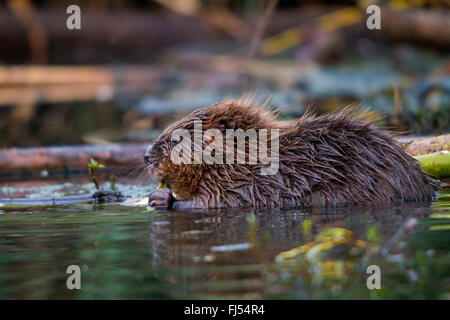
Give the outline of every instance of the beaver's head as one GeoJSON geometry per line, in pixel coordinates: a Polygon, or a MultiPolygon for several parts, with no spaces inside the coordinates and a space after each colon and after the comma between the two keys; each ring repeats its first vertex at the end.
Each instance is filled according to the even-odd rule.
{"type": "MultiPolygon", "coordinates": [[[[199,128],[194,125],[201,122],[202,135],[207,129],[218,129],[225,135],[225,129],[241,129],[245,131],[251,129],[272,128],[275,120],[275,116],[273,112],[265,109],[265,105],[261,106],[256,106],[249,97],[236,100],[224,100],[210,106],[199,109],[169,126],[148,149],[144,157],[146,163],[151,176],[157,181],[163,181],[172,191],[178,200],[187,200],[195,193],[202,178],[208,176],[208,172],[214,165],[203,163],[194,163],[193,152],[190,155],[189,163],[175,163],[171,157],[172,152],[176,145],[182,142],[184,138],[172,133],[183,129],[190,133],[192,144],[191,150],[194,150],[194,134],[199,128]]],[[[209,143],[203,142],[202,149],[209,143]]]]}

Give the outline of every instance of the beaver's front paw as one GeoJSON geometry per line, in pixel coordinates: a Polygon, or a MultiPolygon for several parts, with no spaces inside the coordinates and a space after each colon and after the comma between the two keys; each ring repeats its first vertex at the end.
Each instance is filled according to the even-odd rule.
{"type": "Polygon", "coordinates": [[[149,196],[148,203],[150,207],[154,207],[157,209],[164,209],[171,208],[174,200],[175,200],[170,189],[166,188],[162,188],[164,189],[158,189],[152,192],[149,196]]]}

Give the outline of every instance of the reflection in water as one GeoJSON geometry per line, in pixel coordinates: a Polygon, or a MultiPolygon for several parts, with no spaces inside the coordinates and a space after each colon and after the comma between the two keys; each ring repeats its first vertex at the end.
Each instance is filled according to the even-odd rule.
{"type": "MultiPolygon", "coordinates": [[[[415,286],[414,281],[409,281],[407,275],[417,271],[414,264],[420,252],[425,251],[427,263],[434,259],[438,265],[448,267],[449,234],[444,230],[431,231],[428,223],[448,225],[450,221],[450,205],[445,197],[432,204],[411,203],[388,207],[366,208],[347,207],[330,210],[258,210],[240,209],[204,212],[192,211],[176,212],[172,211],[150,212],[143,208],[130,208],[113,205],[97,206],[72,206],[63,208],[3,209],[0,215],[0,298],[180,298],[219,297],[260,298],[337,298],[342,297],[365,298],[377,297],[366,288],[366,275],[364,267],[374,261],[363,261],[355,266],[355,272],[343,281],[329,283],[314,276],[314,270],[302,262],[297,266],[286,267],[275,263],[275,256],[281,252],[304,244],[325,227],[339,227],[351,230],[357,239],[366,240],[375,227],[381,247],[389,242],[410,217],[416,217],[420,222],[414,229],[403,234],[386,255],[374,258],[377,263],[392,263],[393,259],[402,257],[403,264],[409,264],[412,271],[390,266],[389,273],[383,280],[384,288],[392,288],[387,292],[381,290],[380,297],[392,297],[393,288],[415,286]],[[66,287],[66,267],[72,264],[80,265],[82,272],[82,289],[70,291],[66,287]],[[428,238],[431,232],[441,232],[439,243],[431,242],[422,248],[423,241],[415,239],[416,235],[428,238]],[[311,230],[306,230],[304,220],[311,224],[311,230]],[[433,214],[439,214],[440,220],[432,220],[433,214]],[[434,249],[432,258],[429,251],[434,249]],[[441,251],[446,253],[440,258],[441,251]]],[[[446,289],[438,285],[433,293],[442,299],[446,289]]],[[[429,297],[413,290],[407,293],[412,297],[429,297]]],[[[450,275],[444,272],[441,281],[450,275]]],[[[427,274],[427,280],[433,275],[427,274]]]]}

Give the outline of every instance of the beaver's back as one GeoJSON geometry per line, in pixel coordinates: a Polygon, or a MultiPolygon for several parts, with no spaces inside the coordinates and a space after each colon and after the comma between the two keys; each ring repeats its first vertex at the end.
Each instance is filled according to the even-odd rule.
{"type": "Polygon", "coordinates": [[[360,117],[352,117],[348,110],[339,113],[326,115],[318,117],[310,116],[302,117],[282,135],[280,142],[280,168],[279,175],[283,178],[285,187],[280,194],[282,206],[309,205],[335,205],[345,203],[356,203],[403,201],[431,200],[434,195],[432,187],[432,181],[419,167],[417,161],[405,153],[395,142],[391,134],[378,128],[360,117]]]}
{"type": "MultiPolygon", "coordinates": [[[[289,208],[315,205],[322,206],[333,206],[342,204],[383,203],[398,201],[430,200],[434,195],[432,188],[432,181],[419,167],[418,163],[400,148],[389,133],[378,128],[360,116],[353,116],[351,110],[345,110],[337,113],[317,117],[308,115],[304,116],[294,123],[285,123],[276,121],[276,114],[247,100],[223,100],[208,107],[199,109],[167,128],[155,142],[147,158],[148,169],[155,178],[166,182],[170,189],[166,189],[164,197],[156,194],[148,198],[154,202],[168,201],[167,194],[175,194],[176,203],[184,203],[179,207],[192,208],[255,207],[276,207],[289,208]],[[173,141],[169,138],[175,129],[183,128],[193,135],[195,130],[194,121],[201,121],[203,130],[218,129],[223,132],[229,129],[254,130],[279,130],[279,159],[270,152],[275,174],[262,175],[262,167],[267,168],[267,164],[261,161],[257,163],[187,164],[178,165],[173,163],[170,156],[175,147],[173,141]]],[[[224,156],[226,152],[230,152],[232,158],[237,156],[225,145],[224,156]]],[[[250,146],[250,141],[244,145],[246,153],[250,146]]]]}

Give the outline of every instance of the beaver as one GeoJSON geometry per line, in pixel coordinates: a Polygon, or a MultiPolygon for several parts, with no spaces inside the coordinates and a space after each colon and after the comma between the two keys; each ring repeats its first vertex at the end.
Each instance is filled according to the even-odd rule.
{"type": "MultiPolygon", "coordinates": [[[[259,105],[248,97],[234,100],[228,99],[196,110],[168,127],[148,149],[144,157],[149,174],[156,180],[165,181],[166,187],[156,190],[149,195],[149,206],[154,207],[211,209],[237,207],[270,208],[331,207],[342,205],[351,205],[413,201],[429,201],[434,198],[433,179],[421,170],[417,161],[408,155],[396,144],[393,134],[376,126],[363,112],[355,112],[355,108],[345,108],[337,112],[317,116],[308,111],[294,122],[276,121],[277,113],[268,108],[267,104],[259,105]],[[261,168],[267,168],[267,163],[249,161],[249,155],[243,163],[223,164],[219,163],[207,164],[203,161],[191,163],[177,163],[171,160],[171,153],[181,139],[173,134],[178,128],[196,134],[195,121],[202,123],[201,132],[214,128],[224,133],[231,129],[254,130],[260,132],[264,129],[271,133],[277,131],[278,145],[278,170],[272,174],[261,174],[261,168]]],[[[252,144],[247,138],[244,146],[247,151],[252,144]]],[[[270,151],[274,140],[270,140],[266,151],[270,151]]],[[[224,147],[223,156],[232,151],[224,147]]],[[[202,149],[209,144],[202,140],[202,149]]],[[[226,145],[217,138],[218,145],[226,145]]],[[[209,141],[216,142],[215,138],[209,141]]]]}

